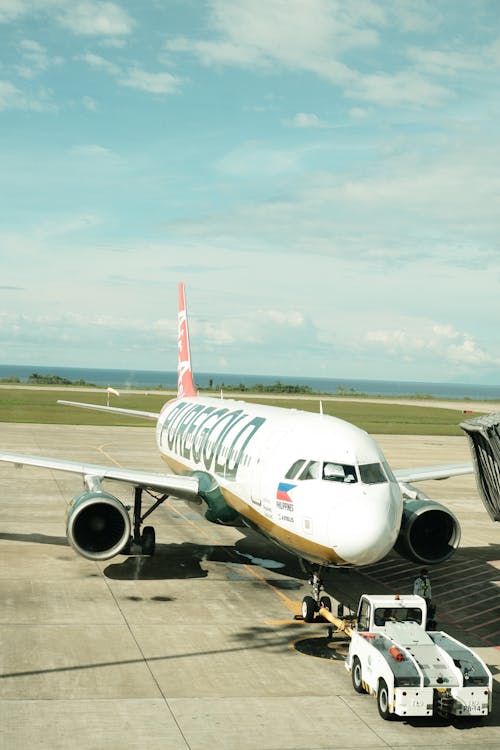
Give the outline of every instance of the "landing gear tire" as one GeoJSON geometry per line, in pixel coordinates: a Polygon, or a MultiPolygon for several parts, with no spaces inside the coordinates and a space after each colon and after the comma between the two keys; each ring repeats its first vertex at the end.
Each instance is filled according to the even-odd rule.
{"type": "Polygon", "coordinates": [[[395,716],[389,712],[389,693],[387,685],[385,681],[381,679],[378,686],[377,695],[377,705],[379,714],[383,720],[392,720],[395,716]]]}
{"type": "Polygon", "coordinates": [[[329,596],[321,596],[319,600],[319,605],[320,609],[322,607],[326,609],[330,612],[332,611],[332,604],[331,600],[329,596]]]}
{"type": "Polygon", "coordinates": [[[362,673],[361,664],[359,659],[356,655],[353,659],[351,675],[353,687],[356,693],[362,694],[367,693],[362,683],[362,673]]]}
{"type": "Polygon", "coordinates": [[[155,529],[151,526],[146,526],[143,530],[141,540],[142,554],[146,556],[153,556],[155,552],[155,529]]]}
{"type": "Polygon", "coordinates": [[[305,596],[302,601],[302,614],[304,621],[309,623],[314,621],[315,615],[317,610],[317,606],[315,601],[312,596],[305,596]]]}

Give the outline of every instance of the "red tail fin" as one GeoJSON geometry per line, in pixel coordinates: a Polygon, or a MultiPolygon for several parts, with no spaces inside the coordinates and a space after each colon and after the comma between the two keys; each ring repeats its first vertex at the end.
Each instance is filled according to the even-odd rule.
{"type": "Polygon", "coordinates": [[[189,342],[184,284],[180,282],[179,287],[178,329],[178,397],[192,396],[196,396],[196,390],[193,382],[189,342]]]}

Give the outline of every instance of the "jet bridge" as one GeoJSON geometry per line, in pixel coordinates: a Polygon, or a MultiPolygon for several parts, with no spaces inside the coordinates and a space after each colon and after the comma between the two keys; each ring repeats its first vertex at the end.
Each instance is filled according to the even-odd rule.
{"type": "Polygon", "coordinates": [[[500,411],[467,420],[459,424],[469,439],[474,465],[477,484],[482,501],[488,513],[493,521],[500,521],[500,411]]]}

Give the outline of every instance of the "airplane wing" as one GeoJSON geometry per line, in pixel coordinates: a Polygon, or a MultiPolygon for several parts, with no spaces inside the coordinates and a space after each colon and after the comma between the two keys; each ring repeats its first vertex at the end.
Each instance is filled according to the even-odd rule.
{"type": "Polygon", "coordinates": [[[19,467],[27,465],[79,474],[83,477],[88,476],[118,481],[148,489],[162,491],[182,499],[195,499],[198,495],[199,483],[196,477],[172,475],[168,474],[100,465],[48,457],[20,454],[13,452],[0,450],[0,461],[12,463],[19,467]]]}
{"type": "Polygon", "coordinates": [[[472,463],[467,464],[455,464],[436,466],[405,468],[392,471],[398,481],[406,483],[429,480],[439,480],[446,479],[451,477],[473,473],[474,469],[472,463]]]}
{"type": "Polygon", "coordinates": [[[116,407],[112,407],[101,405],[79,402],[75,402],[63,400],[58,400],[57,403],[62,405],[73,406],[101,411],[111,412],[142,418],[157,420],[161,416],[157,413],[146,411],[128,409],[116,407]]]}

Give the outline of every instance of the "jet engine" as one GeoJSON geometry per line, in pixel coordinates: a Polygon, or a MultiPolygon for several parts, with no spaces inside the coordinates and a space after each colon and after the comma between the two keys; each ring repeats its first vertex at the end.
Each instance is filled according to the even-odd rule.
{"type": "Polygon", "coordinates": [[[127,510],[120,500],[110,494],[103,491],[86,491],[73,499],[68,508],[66,528],[68,540],[77,553],[91,560],[106,560],[120,553],[129,542],[131,534],[131,521],[127,510]]]}
{"type": "MultiPolygon", "coordinates": [[[[450,510],[439,503],[429,499],[419,491],[414,491],[415,498],[404,499],[404,506],[401,527],[395,546],[396,551],[404,557],[420,564],[433,564],[440,563],[448,559],[455,551],[459,544],[461,533],[459,522],[450,510]]],[[[403,490],[406,495],[406,489],[414,489],[407,485],[403,490]]]]}

